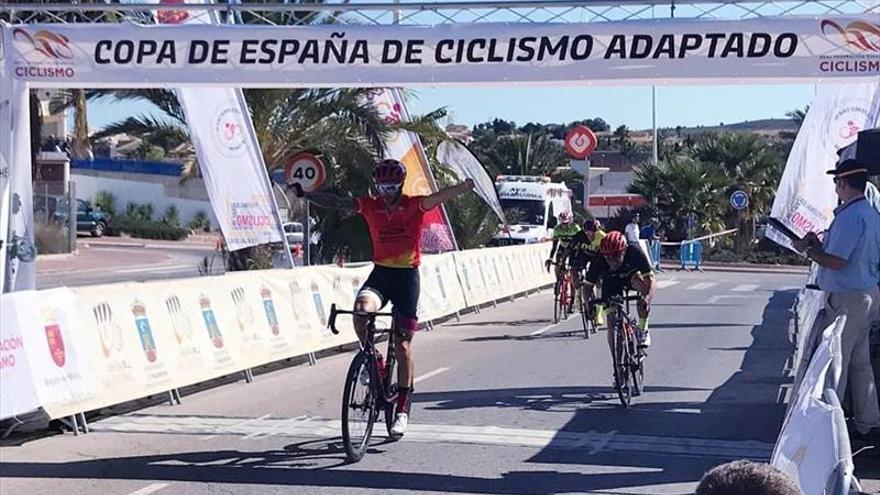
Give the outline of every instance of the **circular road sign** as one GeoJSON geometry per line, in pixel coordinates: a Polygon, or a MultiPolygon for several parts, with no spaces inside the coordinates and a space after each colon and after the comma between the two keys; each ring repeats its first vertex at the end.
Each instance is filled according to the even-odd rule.
{"type": "Polygon", "coordinates": [[[735,210],[740,211],[746,209],[749,205],[749,196],[745,192],[741,190],[737,190],[732,193],[730,197],[730,204],[735,210]]]}
{"type": "Polygon", "coordinates": [[[309,193],[314,192],[322,186],[326,178],[325,168],[323,162],[313,154],[307,153],[298,153],[289,159],[285,167],[285,179],[288,185],[299,184],[305,193],[309,193]]]}
{"type": "Polygon", "coordinates": [[[597,138],[593,131],[587,127],[582,125],[578,125],[569,131],[566,135],[564,141],[565,149],[568,155],[573,159],[582,160],[586,159],[595,149],[597,145],[597,138]]]}

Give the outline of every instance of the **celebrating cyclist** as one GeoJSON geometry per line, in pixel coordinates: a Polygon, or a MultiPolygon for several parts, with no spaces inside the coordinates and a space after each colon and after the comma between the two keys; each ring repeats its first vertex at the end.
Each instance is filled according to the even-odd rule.
{"type": "MultiPolygon", "coordinates": [[[[374,269],[357,294],[354,311],[368,313],[377,312],[389,302],[393,304],[399,336],[395,352],[398,362],[398,398],[395,419],[391,432],[396,435],[402,435],[406,432],[411,399],[414,364],[411,342],[418,325],[417,313],[420,285],[419,271],[422,223],[426,212],[451,199],[472,189],[475,185],[470,179],[427,196],[409,196],[402,193],[407,170],[398,160],[387,159],[380,162],[373,171],[373,181],[378,196],[351,198],[328,193],[311,193],[305,196],[317,205],[333,209],[355,211],[365,219],[372,241],[374,269]]],[[[354,326],[359,339],[365,339],[366,319],[355,317],[354,326]]],[[[298,196],[302,196],[302,189],[295,185],[298,196]]]]}
{"type": "Polygon", "coordinates": [[[566,259],[570,253],[569,248],[573,237],[581,230],[580,226],[574,223],[571,212],[563,211],[558,216],[559,224],[552,230],[552,246],[549,259],[545,263],[548,270],[555,257],[556,267],[555,271],[556,279],[555,291],[559,290],[559,283],[562,277],[566,259]]]}
{"type": "MultiPolygon", "coordinates": [[[[653,270],[647,257],[640,247],[628,244],[624,235],[618,231],[611,231],[602,239],[600,247],[601,257],[597,257],[591,264],[586,276],[586,286],[591,288],[601,281],[603,298],[614,296],[625,296],[627,290],[635,290],[641,296],[637,306],[639,318],[638,325],[638,333],[639,347],[646,348],[650,346],[649,319],[650,305],[655,295],[656,287],[653,270]]],[[[608,328],[613,329],[616,323],[609,314],[608,328]]],[[[613,335],[609,329],[608,336],[609,346],[613,346],[613,335]]]]}

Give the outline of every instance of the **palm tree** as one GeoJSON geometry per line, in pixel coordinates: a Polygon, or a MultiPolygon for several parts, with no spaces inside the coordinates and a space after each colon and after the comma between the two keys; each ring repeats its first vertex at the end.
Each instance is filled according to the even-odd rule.
{"type": "Polygon", "coordinates": [[[796,123],[798,130],[801,127],[809,110],[810,106],[811,105],[807,105],[803,110],[799,109],[796,109],[786,112],[786,116],[796,123]]]}
{"type": "Polygon", "coordinates": [[[475,155],[487,168],[491,172],[498,174],[539,175],[549,175],[557,168],[568,164],[563,147],[548,134],[541,134],[515,134],[499,136],[486,136],[474,142],[471,147],[475,155]]]}

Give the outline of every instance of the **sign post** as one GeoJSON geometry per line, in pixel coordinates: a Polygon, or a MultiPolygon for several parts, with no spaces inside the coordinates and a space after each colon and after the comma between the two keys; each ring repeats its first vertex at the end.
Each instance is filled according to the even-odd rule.
{"type": "MultiPolygon", "coordinates": [[[[289,159],[285,167],[285,179],[288,185],[298,184],[305,193],[311,193],[319,189],[326,180],[326,170],[322,161],[314,155],[309,153],[298,153],[289,159]]],[[[311,230],[310,207],[309,201],[305,200],[305,218],[303,224],[303,266],[310,266],[310,250],[311,230]]]]}
{"type": "Polygon", "coordinates": [[[564,142],[565,149],[570,158],[570,167],[583,175],[583,205],[585,210],[589,210],[590,174],[590,161],[587,159],[597,146],[597,139],[592,130],[587,127],[582,125],[578,125],[572,129],[566,134],[564,142]]]}

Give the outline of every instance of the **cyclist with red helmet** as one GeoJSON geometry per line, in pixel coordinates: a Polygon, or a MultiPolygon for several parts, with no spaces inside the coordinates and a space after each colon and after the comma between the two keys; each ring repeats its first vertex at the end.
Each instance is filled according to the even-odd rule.
{"type": "MultiPolygon", "coordinates": [[[[649,320],[650,306],[657,290],[650,261],[640,247],[628,244],[624,235],[618,231],[611,231],[601,240],[600,251],[602,256],[596,257],[590,266],[584,279],[589,289],[601,281],[603,296],[625,295],[627,290],[634,290],[640,294],[641,298],[637,306],[639,318],[639,346],[645,348],[650,346],[649,320]]],[[[615,323],[609,314],[608,328],[614,328],[615,323]]],[[[608,335],[609,346],[613,345],[611,331],[608,335]]]]}
{"type": "MultiPolygon", "coordinates": [[[[390,302],[397,317],[397,327],[400,333],[395,352],[398,362],[398,400],[392,434],[401,435],[406,432],[412,388],[414,364],[411,342],[418,325],[417,313],[420,285],[419,270],[423,218],[428,211],[449,200],[472,189],[475,185],[471,179],[426,196],[410,196],[402,193],[406,177],[406,167],[397,160],[387,159],[380,162],[373,171],[373,182],[377,196],[351,198],[328,193],[311,193],[304,196],[317,205],[333,209],[353,211],[361,215],[366,222],[372,243],[374,268],[367,280],[357,294],[354,310],[360,312],[376,312],[390,302]]],[[[358,337],[363,340],[366,321],[355,317],[354,324],[358,337]]],[[[295,185],[297,196],[303,196],[302,189],[295,185]]]]}

